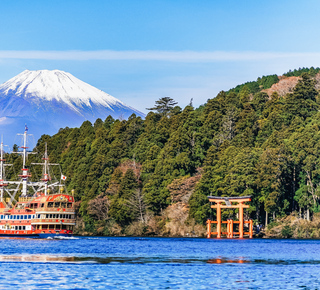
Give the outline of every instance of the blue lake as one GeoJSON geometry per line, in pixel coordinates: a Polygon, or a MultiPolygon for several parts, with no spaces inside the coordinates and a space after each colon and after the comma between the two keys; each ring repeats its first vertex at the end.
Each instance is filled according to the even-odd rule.
{"type": "Polygon", "coordinates": [[[0,289],[104,289],[262,289],[320,289],[320,241],[314,240],[266,240],[260,239],[242,240],[187,239],[171,238],[76,238],[56,240],[26,239],[0,239],[0,289]]]}

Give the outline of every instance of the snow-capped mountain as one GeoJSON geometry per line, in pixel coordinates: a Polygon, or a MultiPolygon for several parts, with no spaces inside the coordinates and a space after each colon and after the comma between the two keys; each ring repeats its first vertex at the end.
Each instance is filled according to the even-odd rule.
{"type": "Polygon", "coordinates": [[[31,71],[26,70],[1,85],[0,86],[0,134],[4,135],[5,141],[10,144],[16,143],[20,140],[14,141],[15,134],[18,132],[23,132],[25,124],[28,125],[30,133],[33,133],[36,141],[43,134],[47,134],[51,135],[57,133],[60,128],[69,127],[79,127],[85,119],[94,122],[98,118],[104,119],[110,115],[114,118],[119,118],[126,119],[133,113],[144,118],[144,114],[125,104],[119,100],[108,94],[78,79],[69,73],[57,70],[50,71],[46,70],[31,71]]]}

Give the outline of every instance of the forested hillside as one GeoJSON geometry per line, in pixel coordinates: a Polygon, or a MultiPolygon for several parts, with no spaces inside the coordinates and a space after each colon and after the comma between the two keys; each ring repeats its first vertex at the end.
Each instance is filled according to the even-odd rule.
{"type": "MultiPolygon", "coordinates": [[[[270,96],[264,91],[279,81],[276,75],[264,77],[226,92],[222,91],[215,98],[209,99],[205,105],[195,108],[191,104],[182,109],[171,98],[163,98],[157,101],[144,120],[133,115],[127,120],[118,120],[108,117],[104,120],[99,119],[93,124],[86,120],[80,128],[63,128],[54,136],[43,135],[38,141],[37,150],[44,152],[45,141],[47,143],[51,162],[59,162],[67,179],[67,190],[74,189],[79,211],[79,231],[108,235],[123,234],[158,234],[177,235],[200,234],[202,226],[211,214],[207,196],[253,196],[247,216],[259,222],[265,222],[266,212],[270,221],[296,211],[306,218],[319,211],[320,181],[320,102],[318,90],[318,69],[296,69],[293,75],[300,78],[294,89],[283,96],[274,91],[270,96]]],[[[9,155],[9,160],[18,165],[19,157],[9,155]]],[[[228,211],[224,211],[225,218],[233,214],[228,211]]]]}

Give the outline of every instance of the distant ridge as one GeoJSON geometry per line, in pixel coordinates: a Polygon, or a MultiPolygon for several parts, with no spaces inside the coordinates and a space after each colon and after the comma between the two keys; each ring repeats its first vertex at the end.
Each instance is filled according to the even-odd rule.
{"type": "Polygon", "coordinates": [[[15,134],[24,130],[24,125],[27,123],[36,140],[43,134],[55,134],[60,128],[69,127],[79,127],[85,119],[94,122],[98,118],[104,119],[111,114],[114,119],[121,118],[125,119],[134,113],[138,116],[145,117],[143,113],[125,104],[121,101],[110,95],[80,80],[69,73],[58,70],[42,70],[32,71],[26,70],[1,85],[0,86],[0,134],[3,134],[6,142],[10,144],[14,142],[15,134]]]}

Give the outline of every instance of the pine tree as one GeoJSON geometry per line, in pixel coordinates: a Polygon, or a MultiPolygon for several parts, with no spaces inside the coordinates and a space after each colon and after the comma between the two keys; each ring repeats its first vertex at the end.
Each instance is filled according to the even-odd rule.
{"type": "Polygon", "coordinates": [[[168,116],[168,114],[172,111],[174,107],[177,103],[172,98],[168,97],[163,97],[156,101],[156,105],[152,108],[147,108],[147,110],[154,110],[158,112],[161,116],[168,116]]]}

